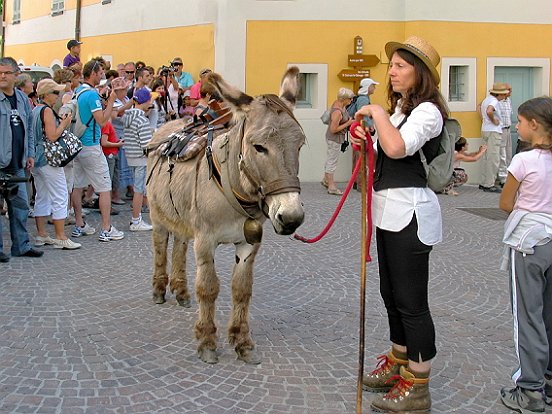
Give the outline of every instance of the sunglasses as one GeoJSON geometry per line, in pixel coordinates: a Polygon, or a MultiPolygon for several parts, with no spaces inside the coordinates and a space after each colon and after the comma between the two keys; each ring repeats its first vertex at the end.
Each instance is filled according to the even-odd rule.
{"type": "Polygon", "coordinates": [[[183,63],[175,62],[174,63],[173,61],[172,66],[183,66],[183,63]]]}
{"type": "Polygon", "coordinates": [[[133,74],[136,72],[134,71],[126,71],[125,70],[126,74],[133,74]]]}
{"type": "Polygon", "coordinates": [[[58,90],[50,92],[51,94],[58,95],[60,94],[60,91],[56,91],[58,90]]]}

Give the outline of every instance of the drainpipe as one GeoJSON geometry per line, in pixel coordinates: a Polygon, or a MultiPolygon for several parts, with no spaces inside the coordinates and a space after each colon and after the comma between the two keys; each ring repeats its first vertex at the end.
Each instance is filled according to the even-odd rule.
{"type": "Polygon", "coordinates": [[[82,0],[77,0],[76,7],[76,11],[75,32],[75,40],[80,41],[81,27],[80,28],[81,20],[81,10],[82,0]]]}
{"type": "Polygon", "coordinates": [[[6,31],[5,29],[7,24],[6,21],[6,5],[4,0],[2,3],[2,17],[1,26],[2,24],[1,32],[0,53],[0,57],[4,58],[4,54],[5,36],[6,31]]]}

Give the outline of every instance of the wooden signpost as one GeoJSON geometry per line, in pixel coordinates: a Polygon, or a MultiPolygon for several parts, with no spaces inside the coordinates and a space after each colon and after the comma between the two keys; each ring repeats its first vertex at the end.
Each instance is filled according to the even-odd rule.
{"type": "Polygon", "coordinates": [[[344,82],[353,82],[353,91],[356,95],[360,86],[360,82],[362,79],[370,77],[370,70],[365,68],[376,66],[380,61],[378,56],[374,55],[367,55],[363,54],[363,38],[357,35],[354,40],[353,54],[348,55],[348,66],[353,68],[348,68],[341,70],[338,74],[339,79],[344,82]]]}

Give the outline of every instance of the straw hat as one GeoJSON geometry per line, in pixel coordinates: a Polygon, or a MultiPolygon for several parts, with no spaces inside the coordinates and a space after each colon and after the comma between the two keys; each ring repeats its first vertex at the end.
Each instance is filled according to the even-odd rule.
{"type": "Polygon", "coordinates": [[[386,43],[385,50],[388,57],[390,60],[392,56],[397,50],[402,49],[407,50],[422,60],[422,61],[428,68],[432,74],[436,82],[439,83],[440,77],[437,67],[440,61],[440,57],[436,50],[425,40],[416,36],[409,36],[404,43],[394,42],[386,43]]]}
{"type": "Polygon", "coordinates": [[[61,85],[57,83],[52,79],[48,78],[45,78],[38,82],[36,90],[38,96],[41,97],[45,96],[47,94],[57,91],[61,92],[61,91],[65,90],[65,85],[61,85]]]}
{"type": "Polygon", "coordinates": [[[494,83],[492,87],[489,91],[489,93],[498,94],[506,94],[510,91],[505,83],[494,83]]]}

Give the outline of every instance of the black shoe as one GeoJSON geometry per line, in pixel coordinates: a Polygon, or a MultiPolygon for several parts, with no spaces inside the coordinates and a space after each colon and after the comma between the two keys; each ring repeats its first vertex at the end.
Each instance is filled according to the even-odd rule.
{"type": "Polygon", "coordinates": [[[485,187],[481,185],[479,185],[479,189],[485,191],[483,192],[500,193],[502,192],[502,189],[495,186],[489,187],[485,187]]]}
{"type": "Polygon", "coordinates": [[[0,261],[1,263],[5,263],[9,262],[10,258],[9,256],[2,252],[0,252],[0,261]]]}
{"type": "Polygon", "coordinates": [[[42,257],[44,253],[43,251],[38,250],[31,248],[31,249],[24,253],[19,256],[24,257],[28,257],[35,258],[42,257]]]}

